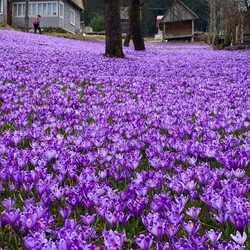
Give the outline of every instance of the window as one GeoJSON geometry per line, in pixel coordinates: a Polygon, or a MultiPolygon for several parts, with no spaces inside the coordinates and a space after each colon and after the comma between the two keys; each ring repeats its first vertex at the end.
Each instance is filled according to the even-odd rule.
{"type": "Polygon", "coordinates": [[[51,15],[52,15],[52,3],[48,3],[47,6],[48,13],[46,14],[51,15]]]}
{"type": "Polygon", "coordinates": [[[38,3],[37,6],[37,13],[41,15],[42,15],[43,11],[42,13],[42,3],[38,3]]]}
{"type": "Polygon", "coordinates": [[[64,5],[61,1],[60,3],[59,16],[62,18],[64,18],[64,5]]]}
{"type": "Polygon", "coordinates": [[[3,0],[0,0],[0,14],[3,14],[3,0]]]}
{"type": "MultiPolygon", "coordinates": [[[[35,16],[39,14],[42,16],[58,16],[58,7],[57,2],[39,2],[37,3],[29,3],[29,16],[35,16]]],[[[25,3],[15,3],[13,7],[14,11],[14,16],[21,17],[25,16],[25,3]]],[[[2,0],[0,0],[0,4],[2,0]]],[[[1,7],[0,9],[1,11],[1,7]]]]}
{"type": "MultiPolygon", "coordinates": [[[[16,16],[17,16],[17,4],[14,4],[13,9],[13,15],[16,16]]],[[[0,0],[0,1],[1,1],[2,0],[0,0]]]]}
{"type": "Polygon", "coordinates": [[[25,13],[24,8],[24,4],[18,4],[17,8],[18,16],[24,16],[24,11],[25,13]]]}
{"type": "Polygon", "coordinates": [[[32,3],[30,4],[29,5],[30,9],[29,10],[30,15],[33,16],[35,16],[40,13],[37,12],[37,4],[36,3],[32,3]]]}
{"type": "Polygon", "coordinates": [[[73,25],[75,25],[75,10],[74,12],[71,8],[70,11],[70,23],[73,25]]]}
{"type": "Polygon", "coordinates": [[[52,15],[55,16],[57,15],[57,3],[52,3],[52,15]]]}
{"type": "Polygon", "coordinates": [[[41,15],[46,16],[47,16],[47,6],[46,8],[47,4],[45,3],[44,2],[42,6],[43,6],[42,10],[43,9],[42,13],[44,13],[41,15]]]}

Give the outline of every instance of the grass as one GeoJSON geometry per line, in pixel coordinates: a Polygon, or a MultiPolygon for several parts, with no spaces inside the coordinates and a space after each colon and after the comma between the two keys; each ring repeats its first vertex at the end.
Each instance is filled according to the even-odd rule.
{"type": "Polygon", "coordinates": [[[80,35],[69,33],[70,32],[65,33],[52,31],[53,32],[48,31],[50,32],[43,32],[43,34],[51,36],[67,38],[76,40],[89,41],[103,41],[105,40],[105,36],[101,35],[80,35]]]}
{"type": "Polygon", "coordinates": [[[18,30],[16,29],[11,26],[7,24],[4,24],[0,23],[0,30],[18,30]]]}
{"type": "MultiPolygon", "coordinates": [[[[101,41],[105,41],[105,35],[92,33],[94,34],[93,35],[89,34],[75,34],[65,31],[61,31],[63,32],[58,31],[48,30],[49,31],[44,31],[43,34],[46,35],[57,37],[61,37],[66,38],[77,40],[96,42],[101,41]]],[[[12,30],[21,31],[20,29],[14,28],[11,26],[7,24],[0,24],[0,30],[12,30]]],[[[159,39],[156,39],[152,37],[148,38],[144,38],[144,41],[147,42],[160,42],[163,40],[159,39]]],[[[131,39],[130,46],[132,45],[132,41],[131,39]]],[[[124,40],[123,41],[124,43],[124,40]]]]}

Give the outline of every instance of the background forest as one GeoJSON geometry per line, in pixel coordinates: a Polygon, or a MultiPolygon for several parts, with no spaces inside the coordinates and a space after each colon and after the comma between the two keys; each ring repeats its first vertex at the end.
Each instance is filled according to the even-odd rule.
{"type": "MultiPolygon", "coordinates": [[[[157,33],[156,22],[156,17],[159,15],[163,15],[168,8],[172,4],[173,0],[141,0],[142,28],[142,32],[144,36],[152,36],[157,33]]],[[[90,25],[97,31],[104,31],[104,24],[103,1],[97,0],[92,0],[88,2],[88,12],[84,14],[83,18],[86,25],[90,25]]],[[[197,29],[200,31],[207,31],[208,28],[209,10],[208,2],[203,0],[183,0],[184,3],[193,11],[198,15],[200,19],[198,25],[197,29]]],[[[127,0],[121,0],[122,6],[129,6],[129,1],[127,0]]]]}

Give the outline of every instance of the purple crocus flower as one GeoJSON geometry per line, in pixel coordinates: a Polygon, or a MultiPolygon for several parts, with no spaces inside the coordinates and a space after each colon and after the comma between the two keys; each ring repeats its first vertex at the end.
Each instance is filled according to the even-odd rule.
{"type": "Polygon", "coordinates": [[[22,140],[22,137],[21,137],[17,135],[13,135],[12,140],[12,141],[16,147],[22,140]]]}
{"type": "Polygon", "coordinates": [[[243,178],[245,175],[245,170],[243,169],[235,169],[237,170],[232,170],[235,177],[241,179],[239,178],[243,178]]]}
{"type": "Polygon", "coordinates": [[[30,207],[35,206],[35,198],[34,197],[29,199],[24,200],[24,204],[25,208],[29,208],[30,207]]]}
{"type": "Polygon", "coordinates": [[[174,224],[166,223],[165,227],[166,229],[166,233],[169,237],[170,238],[174,237],[179,230],[180,228],[180,224],[174,224]]]}
{"type": "Polygon", "coordinates": [[[65,227],[64,225],[65,229],[74,230],[77,226],[77,221],[73,219],[66,219],[65,222],[65,227]]]}
{"type": "Polygon", "coordinates": [[[33,236],[29,235],[29,236],[24,237],[23,241],[25,246],[27,250],[30,250],[35,249],[36,243],[36,242],[33,236]]]}
{"type": "Polygon", "coordinates": [[[89,199],[83,199],[82,202],[85,208],[86,207],[88,209],[90,209],[93,205],[93,201],[89,199]]]}
{"type": "Polygon", "coordinates": [[[166,213],[167,219],[168,220],[170,224],[176,224],[174,225],[181,224],[184,220],[184,215],[179,213],[175,211],[169,211],[166,213]]]}
{"type": "Polygon", "coordinates": [[[13,173],[13,177],[16,182],[18,186],[22,185],[24,177],[24,175],[23,171],[18,171],[13,173]]]}
{"type": "Polygon", "coordinates": [[[101,207],[95,207],[95,209],[97,213],[98,214],[103,218],[105,218],[106,210],[108,209],[101,207]]]}
{"type": "Polygon", "coordinates": [[[1,180],[0,182],[0,193],[4,191],[5,190],[3,186],[1,180]]]}
{"type": "Polygon", "coordinates": [[[61,199],[65,192],[64,188],[60,187],[58,188],[56,188],[54,192],[55,197],[59,200],[61,200],[61,199]]]}
{"type": "Polygon", "coordinates": [[[192,207],[186,210],[186,214],[187,214],[193,218],[196,219],[198,216],[201,210],[201,208],[192,207]]]}
{"type": "Polygon", "coordinates": [[[211,241],[214,247],[217,243],[218,243],[218,241],[220,238],[222,234],[222,233],[223,232],[219,231],[216,232],[212,229],[208,231],[207,234],[208,237],[211,241]]]}
{"type": "Polygon", "coordinates": [[[57,242],[56,243],[57,250],[61,249],[62,250],[68,250],[69,249],[68,245],[70,245],[66,243],[68,242],[64,239],[61,239],[57,242]]]}
{"type": "Polygon", "coordinates": [[[65,220],[68,218],[71,212],[71,208],[67,207],[63,208],[59,208],[59,211],[61,215],[64,219],[65,220]]]}
{"type": "Polygon", "coordinates": [[[220,195],[215,195],[217,196],[212,197],[210,204],[211,206],[219,210],[219,211],[222,210],[223,206],[224,208],[224,197],[220,195]]]}
{"type": "Polygon", "coordinates": [[[3,211],[2,214],[3,218],[9,223],[10,223],[11,227],[12,225],[13,227],[16,222],[20,217],[20,211],[19,209],[15,210],[16,209],[12,208],[8,211],[3,211]]]}
{"type": "Polygon", "coordinates": [[[186,204],[187,203],[189,198],[186,196],[180,195],[182,196],[176,197],[175,195],[175,200],[178,205],[180,205],[179,213],[180,212],[184,209],[184,208],[186,204]]]}
{"type": "Polygon", "coordinates": [[[22,215],[20,219],[23,227],[29,229],[30,229],[36,224],[37,220],[37,215],[32,213],[26,213],[22,215]]]}
{"type": "Polygon", "coordinates": [[[12,207],[13,209],[14,204],[15,206],[16,200],[15,199],[7,198],[9,199],[5,199],[2,201],[2,205],[5,206],[9,211],[12,207]]]}
{"type": "Polygon", "coordinates": [[[222,212],[220,211],[219,210],[218,215],[214,213],[211,212],[211,213],[215,219],[221,223],[221,224],[225,225],[229,216],[230,215],[226,212],[222,212]]]}
{"type": "Polygon", "coordinates": [[[104,171],[100,171],[99,175],[102,180],[105,180],[108,175],[108,171],[106,170],[102,170],[104,171]]]}
{"type": "MultiPolygon", "coordinates": [[[[194,236],[195,235],[189,235],[189,241],[196,245],[198,249],[203,249],[201,246],[203,246],[203,245],[207,240],[207,236],[206,234],[201,237],[198,233],[194,236]]],[[[209,248],[204,248],[204,249],[208,249],[209,248]]]]}
{"type": "Polygon", "coordinates": [[[196,233],[199,229],[200,225],[199,223],[195,224],[191,221],[188,221],[188,223],[183,222],[185,223],[183,223],[183,227],[187,232],[189,235],[192,235],[196,233]]]}
{"type": "Polygon", "coordinates": [[[96,214],[89,215],[88,213],[84,215],[82,215],[80,216],[82,221],[83,221],[84,224],[89,225],[90,225],[94,222],[96,218],[96,214]]]}
{"type": "Polygon", "coordinates": [[[120,233],[116,231],[110,230],[108,231],[104,231],[103,233],[104,239],[104,243],[107,249],[108,250],[112,250],[114,249],[121,250],[125,239],[125,235],[124,233],[120,233]]]}
{"type": "Polygon", "coordinates": [[[6,152],[6,148],[5,145],[1,144],[0,147],[0,155],[2,155],[6,152]]]}
{"type": "Polygon", "coordinates": [[[86,241],[92,236],[95,231],[94,229],[89,226],[85,226],[81,228],[82,230],[83,239],[86,241]]]}
{"type": "Polygon", "coordinates": [[[41,249],[48,244],[48,240],[46,238],[45,232],[35,232],[34,234],[30,234],[25,237],[24,237],[23,241],[25,246],[27,250],[32,250],[38,248],[36,249],[41,249]]]}
{"type": "Polygon", "coordinates": [[[244,228],[247,224],[249,220],[249,216],[245,213],[237,213],[233,214],[229,216],[229,220],[233,223],[237,230],[240,230],[238,231],[243,232],[244,228]]]}
{"type": "Polygon", "coordinates": [[[23,186],[24,190],[28,193],[31,192],[32,189],[34,185],[34,183],[26,183],[24,182],[22,186],[23,186]]]}
{"type": "Polygon", "coordinates": [[[117,213],[117,217],[120,223],[124,225],[125,225],[128,220],[130,219],[131,215],[131,213],[129,212],[125,213],[122,211],[118,212],[117,213]]]}
{"type": "Polygon", "coordinates": [[[240,231],[239,233],[237,230],[236,235],[230,234],[231,238],[237,243],[241,245],[245,245],[244,244],[247,239],[247,235],[244,231],[242,235],[241,236],[240,231]]]}
{"type": "Polygon", "coordinates": [[[157,237],[161,240],[163,236],[163,235],[165,232],[165,222],[162,220],[158,220],[160,221],[156,221],[151,224],[153,225],[148,225],[147,227],[148,231],[150,231],[153,235],[157,237]]]}
{"type": "Polygon", "coordinates": [[[49,161],[54,158],[56,157],[57,153],[55,150],[48,150],[45,152],[45,156],[47,159],[49,161]]]}
{"type": "Polygon", "coordinates": [[[169,243],[165,243],[164,245],[160,242],[159,241],[156,245],[156,250],[170,250],[170,248],[169,243]]]}
{"type": "Polygon", "coordinates": [[[221,243],[216,245],[216,250],[218,249],[219,250],[223,250],[227,249],[234,250],[246,250],[245,246],[241,246],[241,245],[235,243],[235,242],[230,241],[228,242],[224,241],[221,243]]]}
{"type": "Polygon", "coordinates": [[[110,223],[112,227],[116,224],[118,220],[117,216],[117,212],[116,211],[112,213],[111,211],[107,211],[105,214],[105,219],[110,223]]]}
{"type": "Polygon", "coordinates": [[[139,237],[134,237],[134,239],[138,246],[143,250],[148,250],[151,246],[153,242],[153,236],[150,234],[146,236],[142,234],[141,233],[139,237]]]}

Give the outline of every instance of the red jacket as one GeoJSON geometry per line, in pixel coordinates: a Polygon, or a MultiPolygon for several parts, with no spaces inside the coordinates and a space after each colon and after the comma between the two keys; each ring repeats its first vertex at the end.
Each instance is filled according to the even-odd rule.
{"type": "Polygon", "coordinates": [[[39,17],[35,17],[34,21],[33,19],[33,24],[35,25],[39,25],[40,19],[39,21],[39,17]]]}

